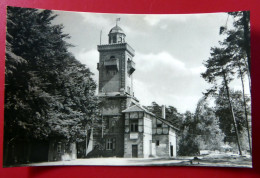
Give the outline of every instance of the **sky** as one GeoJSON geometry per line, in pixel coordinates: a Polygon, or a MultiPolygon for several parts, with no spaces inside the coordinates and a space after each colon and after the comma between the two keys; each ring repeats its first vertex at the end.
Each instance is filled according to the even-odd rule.
{"type": "MultiPolygon", "coordinates": [[[[139,100],[142,105],[149,105],[154,101],[160,105],[172,106],[176,107],[179,112],[183,113],[188,110],[194,113],[198,101],[203,95],[202,93],[211,86],[199,75],[207,69],[203,65],[203,61],[206,61],[210,55],[210,48],[218,45],[218,41],[224,38],[219,35],[219,28],[227,23],[228,27],[232,25],[232,18],[225,13],[197,14],[154,15],[118,14],[108,14],[77,12],[54,11],[59,15],[53,23],[64,24],[64,33],[68,33],[71,37],[68,42],[74,45],[70,50],[81,63],[85,64],[94,74],[93,78],[98,84],[98,71],[96,67],[99,60],[99,54],[96,46],[100,44],[100,33],[102,29],[101,44],[108,44],[108,32],[116,25],[116,18],[120,18],[118,25],[122,28],[126,35],[126,41],[135,51],[135,56],[133,60],[136,64],[136,71],[133,73],[135,97],[139,100]]],[[[229,88],[240,89],[240,82],[235,80],[229,88]]]]}

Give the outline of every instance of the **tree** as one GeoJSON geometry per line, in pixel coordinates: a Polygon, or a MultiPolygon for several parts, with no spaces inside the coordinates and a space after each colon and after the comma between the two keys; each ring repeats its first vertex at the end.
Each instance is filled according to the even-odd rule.
{"type": "Polygon", "coordinates": [[[71,45],[66,42],[68,35],[62,32],[63,25],[54,25],[50,22],[56,17],[50,10],[41,10],[13,7],[8,7],[7,12],[7,30],[5,84],[5,119],[4,126],[5,132],[4,136],[5,142],[5,155],[8,156],[8,147],[17,140],[24,140],[29,143],[31,139],[43,140],[47,140],[53,137],[58,138],[65,139],[70,142],[75,141],[81,141],[85,136],[85,130],[92,125],[94,119],[98,118],[98,102],[95,93],[96,85],[92,78],[92,74],[88,68],[78,62],[67,50],[71,45]]]}
{"type": "Polygon", "coordinates": [[[193,114],[187,111],[184,115],[184,119],[181,128],[181,139],[179,145],[179,154],[184,156],[191,155],[198,155],[200,150],[204,149],[213,150],[219,150],[223,142],[224,135],[219,126],[219,121],[215,114],[215,112],[212,108],[208,107],[208,103],[205,97],[199,100],[195,113],[193,114]]]}
{"type": "Polygon", "coordinates": [[[178,154],[182,156],[200,155],[200,142],[201,141],[199,136],[197,133],[196,124],[197,126],[197,120],[195,120],[194,115],[190,111],[186,111],[184,114],[184,117],[183,122],[181,126],[181,132],[180,137],[178,154]]]}
{"type": "Polygon", "coordinates": [[[244,54],[245,53],[247,64],[248,70],[248,74],[250,77],[251,69],[251,62],[250,43],[250,12],[248,11],[240,11],[238,12],[233,12],[227,13],[230,15],[234,17],[235,19],[233,26],[236,28],[233,30],[228,30],[227,32],[229,40],[231,43],[233,40],[233,44],[236,43],[237,49],[238,50],[242,50],[244,54]]]}
{"type": "Polygon", "coordinates": [[[204,79],[209,83],[213,83],[213,87],[204,94],[207,96],[211,94],[215,94],[219,86],[218,82],[217,84],[219,78],[223,80],[222,81],[221,85],[223,85],[227,94],[227,98],[229,103],[229,107],[232,119],[236,134],[237,143],[240,155],[242,155],[239,138],[237,127],[236,119],[235,118],[233,106],[231,101],[230,94],[229,83],[233,80],[232,75],[234,74],[233,67],[230,63],[231,59],[232,61],[232,56],[228,48],[224,48],[214,47],[215,48],[211,48],[211,56],[204,64],[207,68],[206,72],[205,72],[201,74],[204,79]]]}
{"type": "Polygon", "coordinates": [[[247,75],[248,77],[250,92],[251,94],[251,75],[250,77],[251,69],[251,64],[250,43],[250,30],[249,11],[245,11],[241,12],[235,12],[227,13],[230,15],[234,18],[233,29],[229,29],[222,27],[221,35],[224,32],[227,36],[221,44],[222,46],[226,46],[224,47],[229,50],[229,52],[232,56],[233,61],[230,61],[234,68],[237,72],[237,74],[241,81],[243,98],[244,102],[244,108],[245,116],[247,123],[247,132],[250,151],[250,153],[252,153],[251,148],[251,142],[250,129],[248,123],[248,112],[246,104],[246,100],[244,88],[244,76],[247,75]]]}
{"type": "Polygon", "coordinates": [[[207,98],[203,98],[199,100],[194,116],[197,121],[196,129],[197,131],[196,133],[201,136],[200,148],[202,149],[206,149],[213,150],[217,149],[219,150],[223,142],[224,136],[224,135],[219,125],[219,120],[217,116],[216,118],[215,110],[207,106],[209,105],[206,99],[207,98]]]}
{"type": "Polygon", "coordinates": [[[152,102],[151,105],[152,106],[146,106],[147,109],[158,117],[162,117],[162,107],[157,104],[156,102],[152,102]]]}
{"type": "MultiPolygon", "coordinates": [[[[236,142],[236,139],[234,139],[236,136],[234,126],[233,127],[232,122],[230,119],[230,115],[229,104],[227,99],[227,95],[224,88],[221,88],[218,95],[217,94],[215,102],[216,104],[216,115],[219,119],[220,126],[221,130],[225,133],[225,136],[224,141],[229,143],[236,142]]],[[[244,102],[241,91],[236,91],[230,90],[230,95],[232,103],[234,107],[234,112],[236,119],[238,131],[241,139],[244,134],[244,132],[248,129],[246,128],[247,122],[245,118],[244,106],[244,102]]],[[[250,111],[249,107],[250,99],[251,98],[246,98],[246,103],[248,111],[250,111]]],[[[241,142],[241,146],[246,147],[244,142],[241,142]]],[[[248,147],[250,150],[249,146],[248,147]]]]}
{"type": "MultiPolygon", "coordinates": [[[[172,124],[178,128],[181,126],[182,121],[183,117],[181,113],[180,114],[174,106],[166,106],[165,109],[166,114],[165,112],[165,114],[166,120],[170,121],[172,124]]],[[[162,117],[162,106],[159,106],[156,102],[152,102],[152,105],[150,106],[145,106],[146,109],[147,107],[147,109],[158,117],[162,117]]]]}
{"type": "Polygon", "coordinates": [[[180,113],[178,111],[174,106],[169,106],[167,107],[166,108],[166,119],[172,123],[172,124],[178,128],[180,128],[182,123],[183,117],[184,116],[180,113]]]}

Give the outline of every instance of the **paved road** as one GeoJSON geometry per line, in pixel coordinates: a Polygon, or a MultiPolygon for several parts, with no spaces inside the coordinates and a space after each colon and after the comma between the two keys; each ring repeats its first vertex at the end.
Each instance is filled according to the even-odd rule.
{"type": "Polygon", "coordinates": [[[211,166],[216,167],[214,166],[221,167],[252,167],[251,164],[252,164],[251,160],[245,160],[243,161],[239,159],[230,160],[216,159],[211,159],[195,161],[191,158],[189,157],[185,157],[187,158],[173,159],[164,159],[148,158],[144,159],[136,158],[101,158],[83,159],[79,159],[68,161],[47,162],[30,164],[22,165],[23,166],[41,166],[62,165],[85,165],[100,166],[104,165],[109,166],[211,166]],[[193,160],[192,164],[191,165],[191,160],[193,160]]]}

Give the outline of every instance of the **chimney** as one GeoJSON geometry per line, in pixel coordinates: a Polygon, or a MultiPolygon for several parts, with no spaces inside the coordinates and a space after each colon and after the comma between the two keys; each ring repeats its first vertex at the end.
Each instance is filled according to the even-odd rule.
{"type": "Polygon", "coordinates": [[[165,119],[166,119],[166,116],[165,105],[162,105],[162,118],[165,119]]]}

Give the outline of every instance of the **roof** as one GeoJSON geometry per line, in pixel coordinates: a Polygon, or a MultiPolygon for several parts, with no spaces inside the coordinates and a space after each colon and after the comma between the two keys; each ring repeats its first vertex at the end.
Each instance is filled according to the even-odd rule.
{"type": "Polygon", "coordinates": [[[125,34],[123,30],[117,25],[110,30],[109,34],[114,33],[121,33],[125,34]]]}
{"type": "Polygon", "coordinates": [[[156,116],[154,114],[150,112],[146,109],[140,105],[135,103],[133,104],[135,105],[133,105],[122,111],[122,112],[126,113],[127,112],[145,112],[154,116],[156,116]]]}
{"type": "Polygon", "coordinates": [[[176,127],[174,126],[173,125],[173,124],[167,120],[159,117],[156,117],[156,118],[169,126],[174,129],[178,131],[180,130],[176,127]]]}
{"type": "Polygon", "coordinates": [[[179,131],[179,129],[174,126],[173,125],[172,123],[165,119],[155,116],[155,114],[154,114],[151,112],[150,112],[146,109],[140,105],[136,103],[133,104],[133,105],[122,111],[123,113],[134,112],[145,112],[153,116],[157,119],[169,126],[175,130],[179,131]]]}

